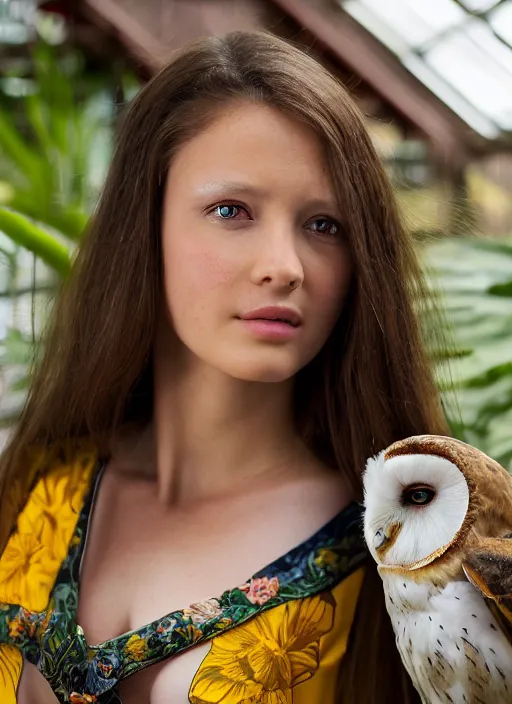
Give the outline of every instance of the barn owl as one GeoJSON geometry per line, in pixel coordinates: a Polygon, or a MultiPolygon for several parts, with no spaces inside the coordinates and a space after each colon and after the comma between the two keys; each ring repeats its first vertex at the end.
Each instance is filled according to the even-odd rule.
{"type": "Polygon", "coordinates": [[[368,461],[363,478],[365,499],[364,528],[365,538],[383,581],[386,603],[403,663],[425,704],[511,704],[512,699],[512,477],[501,466],[474,447],[448,437],[422,435],[399,441],[368,461]]]}

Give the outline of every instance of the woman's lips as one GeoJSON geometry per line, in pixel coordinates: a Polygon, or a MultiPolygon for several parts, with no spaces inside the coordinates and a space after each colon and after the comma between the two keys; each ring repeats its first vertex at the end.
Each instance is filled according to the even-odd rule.
{"type": "Polygon", "coordinates": [[[240,316],[240,320],[251,333],[258,337],[269,340],[280,341],[285,341],[293,339],[297,334],[302,322],[302,316],[298,311],[290,307],[278,306],[268,306],[251,311],[240,316]]]}
{"type": "Polygon", "coordinates": [[[299,331],[299,326],[295,326],[290,323],[274,319],[240,319],[246,329],[256,336],[270,340],[281,341],[287,341],[296,337],[299,331]]]}
{"type": "Polygon", "coordinates": [[[282,322],[288,323],[294,327],[298,327],[302,321],[302,317],[299,311],[290,307],[280,306],[269,306],[255,309],[240,316],[243,320],[263,319],[266,320],[278,320],[282,322]]]}

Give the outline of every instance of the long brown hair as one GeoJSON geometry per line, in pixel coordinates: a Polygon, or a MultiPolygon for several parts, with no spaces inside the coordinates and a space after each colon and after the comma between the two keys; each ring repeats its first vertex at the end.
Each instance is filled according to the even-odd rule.
{"type": "MultiPolygon", "coordinates": [[[[71,271],[55,306],[41,361],[35,372],[26,404],[1,461],[0,490],[0,546],[4,545],[35,478],[28,470],[27,454],[30,448],[52,448],[87,438],[99,448],[125,424],[149,421],[153,403],[151,355],[162,285],[160,241],[162,193],[175,150],[205,127],[229,101],[249,100],[272,106],[309,125],[323,144],[344,219],[343,224],[354,259],[355,273],[347,303],[325,349],[297,376],[296,391],[297,422],[306,441],[326,462],[339,468],[350,480],[356,496],[361,497],[361,471],[368,457],[398,439],[417,433],[445,433],[446,429],[415,309],[424,290],[412,245],[400,221],[391,188],[368,135],[362,115],[340,83],[315,60],[289,43],[265,33],[234,33],[224,37],[204,39],[185,48],[140,91],[125,114],[104,191],[71,271]]],[[[383,601],[382,586],[374,568],[369,565],[348,652],[340,674],[340,701],[358,704],[411,701],[413,696],[398,659],[383,601]]],[[[43,462],[38,468],[39,474],[47,470],[43,462]]]]}

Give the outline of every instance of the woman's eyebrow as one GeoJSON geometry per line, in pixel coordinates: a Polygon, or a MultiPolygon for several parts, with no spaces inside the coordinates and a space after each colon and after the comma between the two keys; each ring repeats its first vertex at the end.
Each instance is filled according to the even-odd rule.
{"type": "MultiPolygon", "coordinates": [[[[248,195],[253,197],[262,199],[271,195],[271,191],[263,187],[240,181],[212,181],[200,185],[195,190],[196,194],[201,197],[218,198],[235,195],[248,195]]],[[[335,197],[314,196],[301,199],[301,210],[334,211],[339,214],[339,207],[335,197]]]]}
{"type": "Polygon", "coordinates": [[[207,183],[201,184],[196,190],[197,195],[204,196],[220,196],[228,194],[252,195],[256,197],[264,197],[270,193],[267,189],[238,181],[213,181],[207,183]]]}

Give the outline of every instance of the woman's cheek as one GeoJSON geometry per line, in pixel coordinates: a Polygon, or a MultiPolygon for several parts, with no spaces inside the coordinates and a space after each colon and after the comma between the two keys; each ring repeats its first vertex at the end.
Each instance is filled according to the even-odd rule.
{"type": "Polygon", "coordinates": [[[169,261],[165,276],[171,309],[175,307],[174,302],[185,305],[190,309],[207,309],[213,301],[211,295],[229,287],[236,275],[238,267],[236,263],[216,251],[205,248],[185,251],[174,257],[169,261]]]}
{"type": "Polygon", "coordinates": [[[340,276],[326,276],[319,278],[315,288],[314,299],[314,307],[323,327],[333,327],[341,312],[348,289],[350,281],[345,273],[340,276]]]}

